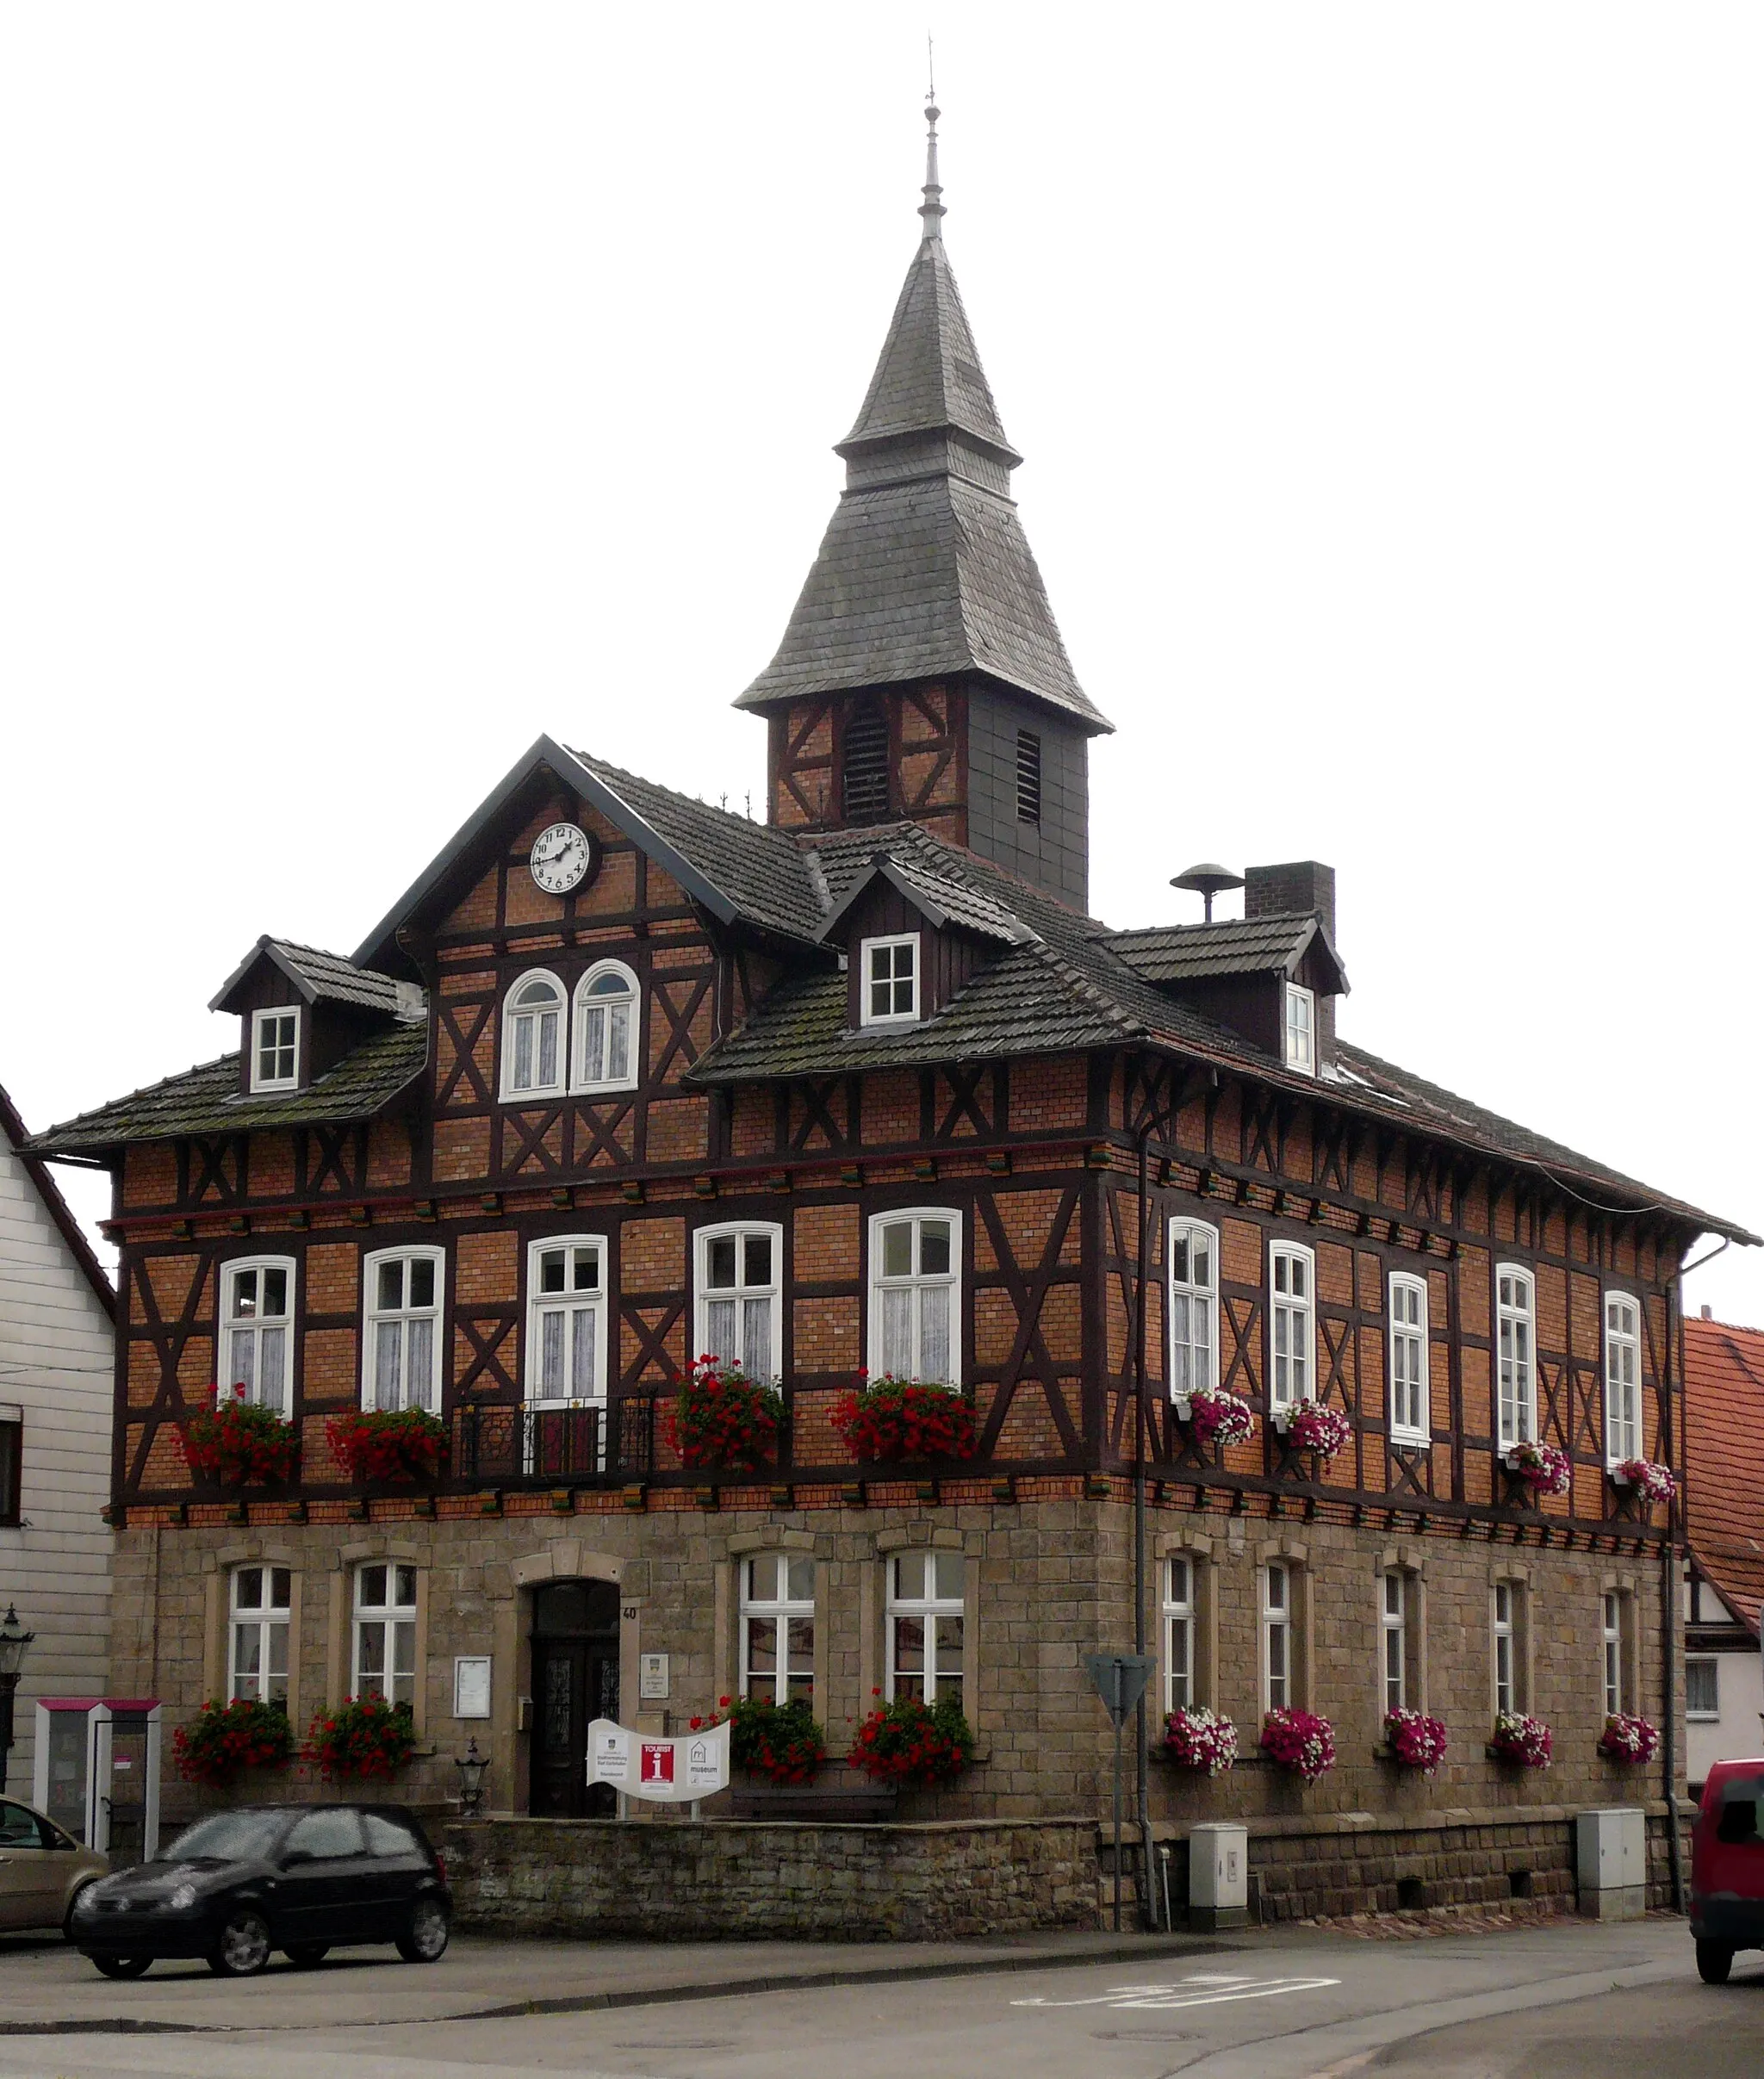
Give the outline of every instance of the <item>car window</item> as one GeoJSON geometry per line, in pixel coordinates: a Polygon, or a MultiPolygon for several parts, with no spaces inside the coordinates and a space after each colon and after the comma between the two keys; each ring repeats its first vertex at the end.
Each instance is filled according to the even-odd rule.
{"type": "Polygon", "coordinates": [[[8,1801],[0,1801],[0,1847],[14,1849],[40,1847],[43,1842],[36,1815],[27,1808],[8,1801]]]}
{"type": "Polygon", "coordinates": [[[1738,1845],[1756,1842],[1759,1839],[1757,1799],[1751,1797],[1730,1797],[1724,1802],[1717,1828],[1717,1839],[1724,1844],[1738,1845]]]}
{"type": "Polygon", "coordinates": [[[320,1809],[301,1818],[288,1836],[283,1852],[284,1860],[297,1855],[318,1861],[358,1856],[363,1852],[360,1824],[356,1814],[349,1809],[320,1809]]]}
{"type": "Polygon", "coordinates": [[[173,1861],[212,1858],[229,1861],[258,1861],[269,1856],[276,1835],[286,1823],[286,1813],[271,1811],[217,1812],[194,1823],[159,1852],[158,1860],[173,1861]]]}
{"type": "Polygon", "coordinates": [[[362,1822],[367,1839],[369,1852],[375,1856],[393,1857],[417,1855],[421,1852],[407,1825],[388,1815],[373,1812],[362,1814],[362,1822]]]}

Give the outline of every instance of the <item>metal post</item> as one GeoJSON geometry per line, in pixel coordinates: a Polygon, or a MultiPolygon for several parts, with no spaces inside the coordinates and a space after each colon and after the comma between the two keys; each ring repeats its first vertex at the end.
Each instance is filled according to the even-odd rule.
{"type": "Polygon", "coordinates": [[[15,1742],[15,1699],[20,1675],[14,1673],[0,1674],[0,1795],[6,1791],[10,1751],[15,1742]]]}
{"type": "MultiPolygon", "coordinates": [[[[1686,1908],[1676,1778],[1679,1771],[1676,1704],[1677,1664],[1676,1648],[1681,1610],[1681,1563],[1678,1558],[1678,1540],[1683,1496],[1681,1491],[1667,1506],[1667,1537],[1662,1554],[1662,1592],[1663,1739],[1662,1757],[1668,1821],[1668,1851],[1673,1911],[1682,1915],[1686,1908]]],[[[1666,1300],[1668,1311],[1661,1447],[1662,1458],[1669,1470],[1676,1455],[1673,1424],[1674,1356],[1681,1331],[1681,1287],[1675,1282],[1667,1284],[1666,1300]]]]}
{"type": "MultiPolygon", "coordinates": [[[[1134,1652],[1143,1656],[1146,1649],[1146,1430],[1148,1414],[1146,1387],[1146,1321],[1150,1260],[1148,1159],[1151,1126],[1147,1123],[1139,1134],[1137,1288],[1135,1312],[1135,1360],[1134,1529],[1134,1652]]],[[[1142,1689],[1136,1709],[1136,1809],[1140,1840],[1143,1887],[1142,1917],[1148,1927],[1157,1926],[1155,1892],[1152,1879],[1152,1840],[1149,1811],[1149,1772],[1146,1694],[1142,1689]]]]}
{"type": "Polygon", "coordinates": [[[1121,1840],[1123,1790],[1122,1723],[1124,1714],[1121,1707],[1121,1676],[1117,1667],[1115,1677],[1115,1697],[1112,1713],[1115,1722],[1115,1759],[1113,1802],[1113,1843],[1114,1864],[1113,1929],[1118,1934],[1121,1930],[1121,1840]]]}

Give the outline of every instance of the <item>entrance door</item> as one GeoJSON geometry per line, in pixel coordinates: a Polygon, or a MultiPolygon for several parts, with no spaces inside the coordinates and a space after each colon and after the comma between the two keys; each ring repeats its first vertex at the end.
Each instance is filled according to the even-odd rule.
{"type": "Polygon", "coordinates": [[[588,1726],[597,1716],[618,1720],[619,1709],[618,1590],[611,1582],[579,1581],[550,1584],[537,1592],[531,1654],[535,1719],[531,1775],[531,1810],[537,1815],[573,1817],[612,1815],[615,1801],[610,1787],[586,1783],[588,1726]]]}

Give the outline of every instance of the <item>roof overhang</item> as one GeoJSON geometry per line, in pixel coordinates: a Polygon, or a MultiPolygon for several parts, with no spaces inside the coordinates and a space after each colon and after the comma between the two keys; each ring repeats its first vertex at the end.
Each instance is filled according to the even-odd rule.
{"type": "Polygon", "coordinates": [[[1034,941],[1038,935],[1021,920],[989,903],[985,907],[997,912],[997,922],[979,922],[971,916],[958,915],[939,900],[934,877],[912,873],[885,851],[878,851],[824,919],[818,935],[824,943],[860,899],[879,879],[889,884],[937,929],[964,931],[1011,945],[1034,941]]]}

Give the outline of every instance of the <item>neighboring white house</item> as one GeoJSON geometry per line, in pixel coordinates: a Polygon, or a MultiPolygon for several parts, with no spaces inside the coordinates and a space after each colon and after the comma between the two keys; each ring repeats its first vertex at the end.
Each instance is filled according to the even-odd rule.
{"type": "Polygon", "coordinates": [[[1713,1760],[1750,1758],[1764,1753],[1764,1667],[1761,1667],[1758,1617],[1764,1595],[1764,1331],[1713,1320],[1707,1311],[1685,1321],[1685,1518],[1688,1555],[1685,1568],[1685,1619],[1687,1781],[1693,1788],[1703,1782],[1713,1760]]]}
{"type": "Polygon", "coordinates": [[[1764,1670],[1755,1629],[1741,1619],[1692,1557],[1685,1566],[1686,1686],[1686,1759],[1687,1783],[1695,1789],[1705,1781],[1711,1764],[1717,1759],[1746,1758],[1761,1753],[1761,1716],[1764,1716],[1764,1670]]]}
{"type": "Polygon", "coordinates": [[[112,1535],[102,1515],[110,1492],[114,1382],[114,1292],[44,1164],[17,1153],[26,1133],[9,1098],[0,1087],[0,1618],[9,1604],[34,1637],[19,1685],[7,1783],[13,1795],[31,1796],[35,1698],[44,1696],[104,1694],[109,1661],[112,1535]]]}

